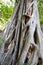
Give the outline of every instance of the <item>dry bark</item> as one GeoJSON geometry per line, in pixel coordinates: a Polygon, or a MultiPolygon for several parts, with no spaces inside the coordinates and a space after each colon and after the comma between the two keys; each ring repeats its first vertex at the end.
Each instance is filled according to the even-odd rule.
{"type": "Polygon", "coordinates": [[[15,10],[14,10],[12,15],[10,19],[5,28],[4,33],[4,37],[5,41],[0,52],[0,57],[1,55],[0,60],[0,65],[23,65],[24,63],[28,63],[28,65],[34,65],[34,64],[38,65],[42,64],[43,65],[43,36],[40,26],[39,15],[37,5],[37,0],[19,0],[15,7],[15,10]]]}

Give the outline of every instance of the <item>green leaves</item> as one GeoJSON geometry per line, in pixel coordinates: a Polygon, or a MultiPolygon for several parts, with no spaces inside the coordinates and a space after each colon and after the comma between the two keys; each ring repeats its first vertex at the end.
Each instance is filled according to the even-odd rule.
{"type": "Polygon", "coordinates": [[[11,15],[13,11],[13,6],[8,7],[6,4],[6,6],[2,4],[1,3],[0,12],[0,17],[6,19],[4,20],[8,20],[8,19],[11,15]]]}
{"type": "Polygon", "coordinates": [[[27,65],[27,63],[22,64],[25,65],[27,65]]]}
{"type": "Polygon", "coordinates": [[[16,0],[16,2],[17,4],[19,0],[16,0]]]}
{"type": "Polygon", "coordinates": [[[40,18],[40,23],[43,24],[43,0],[38,0],[38,6],[40,18]]]}
{"type": "MultiPolygon", "coordinates": [[[[5,5],[3,2],[0,2],[0,25],[4,27],[11,15],[13,11],[14,6],[10,5],[8,7],[8,4],[5,5]]],[[[2,28],[1,26],[0,30],[2,28]]]]}

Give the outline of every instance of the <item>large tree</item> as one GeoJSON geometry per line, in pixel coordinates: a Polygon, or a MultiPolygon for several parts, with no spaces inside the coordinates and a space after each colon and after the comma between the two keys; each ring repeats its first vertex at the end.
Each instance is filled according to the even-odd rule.
{"type": "Polygon", "coordinates": [[[5,28],[4,33],[4,40],[5,38],[4,45],[3,43],[0,53],[0,57],[1,55],[0,60],[0,65],[23,65],[25,63],[29,64],[27,65],[32,65],[36,64],[37,65],[41,65],[42,64],[43,65],[43,35],[41,31],[40,25],[39,16],[37,5],[37,0],[21,0],[17,1],[17,3],[15,4],[15,8],[11,17],[9,20],[9,21],[5,28]]]}

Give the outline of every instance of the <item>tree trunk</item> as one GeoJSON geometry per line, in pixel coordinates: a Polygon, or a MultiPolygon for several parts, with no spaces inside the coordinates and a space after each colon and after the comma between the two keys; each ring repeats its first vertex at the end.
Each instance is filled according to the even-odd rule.
{"type": "Polygon", "coordinates": [[[22,64],[27,63],[27,65],[35,65],[33,64],[39,65],[43,65],[43,35],[41,31],[40,25],[39,16],[37,5],[37,0],[19,0],[17,4],[16,2],[16,5],[12,15],[10,19],[9,20],[9,21],[6,26],[4,32],[4,38],[5,40],[3,45],[2,46],[0,53],[0,65],[24,65],[22,64]]]}

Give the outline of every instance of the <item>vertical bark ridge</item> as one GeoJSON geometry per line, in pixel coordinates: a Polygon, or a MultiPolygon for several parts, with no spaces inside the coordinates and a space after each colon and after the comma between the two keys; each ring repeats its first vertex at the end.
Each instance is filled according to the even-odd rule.
{"type": "Polygon", "coordinates": [[[5,28],[4,34],[5,38],[5,41],[3,47],[4,47],[2,55],[1,54],[2,59],[0,60],[1,64],[2,65],[23,65],[24,63],[28,63],[28,65],[34,65],[34,64],[38,65],[42,64],[43,65],[43,43],[42,45],[43,41],[42,37],[43,37],[40,27],[39,18],[39,16],[37,6],[37,0],[19,0],[17,4],[16,2],[15,11],[13,11],[13,13],[10,19],[5,28]],[[6,50],[7,48],[7,52],[6,50]]]}

